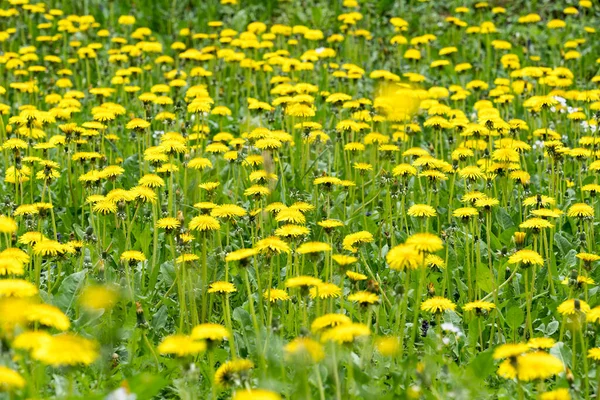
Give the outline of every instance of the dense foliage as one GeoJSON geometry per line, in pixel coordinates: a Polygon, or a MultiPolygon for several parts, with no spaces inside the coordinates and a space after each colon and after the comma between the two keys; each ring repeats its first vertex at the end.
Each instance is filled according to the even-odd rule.
{"type": "Polygon", "coordinates": [[[593,1],[468,2],[456,1],[199,1],[99,1],[31,3],[27,0],[7,0],[0,9],[0,364],[0,389],[9,398],[147,399],[152,398],[217,399],[587,399],[600,397],[600,300],[597,289],[600,146],[600,97],[596,34],[600,13],[593,1]]]}

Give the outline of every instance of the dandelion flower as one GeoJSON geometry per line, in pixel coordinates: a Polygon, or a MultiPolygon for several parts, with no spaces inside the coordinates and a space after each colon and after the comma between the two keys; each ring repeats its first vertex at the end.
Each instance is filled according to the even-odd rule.
{"type": "Polygon", "coordinates": [[[291,225],[285,225],[275,230],[275,235],[280,237],[284,237],[288,238],[289,237],[294,238],[308,235],[310,233],[310,229],[306,227],[299,225],[295,225],[289,224],[291,225]]]}
{"type": "Polygon", "coordinates": [[[329,328],[341,325],[351,324],[351,319],[347,316],[343,314],[326,314],[319,317],[314,320],[311,325],[311,332],[316,333],[329,328]]]}
{"type": "Polygon", "coordinates": [[[97,343],[88,339],[68,333],[64,333],[56,336],[52,336],[50,340],[43,342],[40,347],[33,350],[32,357],[42,363],[56,367],[63,366],[90,365],[96,360],[99,354],[97,343]]]}
{"type": "Polygon", "coordinates": [[[6,216],[0,215],[0,233],[11,233],[16,232],[18,228],[17,224],[14,219],[11,218],[6,216]]]}
{"type": "Polygon", "coordinates": [[[571,299],[565,301],[558,306],[557,310],[561,315],[570,316],[580,313],[586,314],[586,313],[590,312],[591,308],[585,301],[577,299],[571,299]]]}
{"type": "Polygon", "coordinates": [[[255,244],[255,248],[258,252],[262,253],[273,254],[290,253],[291,251],[289,245],[276,236],[272,236],[267,238],[259,240],[255,244]]]}
{"type": "Polygon", "coordinates": [[[538,351],[533,353],[528,353],[518,357],[517,360],[517,378],[521,381],[529,381],[546,379],[563,372],[565,367],[559,359],[545,352],[538,351]]]}
{"type": "Polygon", "coordinates": [[[407,244],[401,244],[392,248],[386,255],[386,260],[391,269],[398,270],[403,270],[407,269],[410,270],[417,269],[422,263],[423,257],[414,246],[407,244]]]}
{"type": "Polygon", "coordinates": [[[25,379],[16,371],[4,366],[0,366],[0,391],[11,391],[23,388],[26,383],[25,379]]]}
{"type": "Polygon", "coordinates": [[[435,235],[430,233],[418,233],[411,236],[404,242],[408,245],[414,246],[414,248],[420,252],[433,253],[438,251],[443,248],[443,243],[441,239],[435,235]]]}
{"type": "Polygon", "coordinates": [[[0,275],[24,275],[24,269],[23,262],[18,259],[11,257],[6,256],[8,255],[0,255],[0,275]]]}
{"type": "Polygon", "coordinates": [[[241,261],[254,256],[258,254],[258,249],[254,248],[250,248],[246,249],[241,249],[228,253],[225,257],[225,261],[229,262],[236,261],[241,261]]]}
{"type": "Polygon", "coordinates": [[[271,288],[273,289],[267,289],[263,294],[264,298],[272,303],[279,301],[283,301],[291,299],[290,298],[290,297],[286,291],[281,289],[271,288]]]}
{"type": "Polygon", "coordinates": [[[594,218],[594,208],[591,206],[584,203],[577,203],[568,208],[567,215],[568,217],[584,219],[587,218],[594,218]]]}
{"type": "Polygon", "coordinates": [[[110,286],[91,285],[84,288],[78,300],[81,305],[85,308],[92,310],[110,309],[116,304],[119,295],[117,290],[110,286]]]}
{"type": "Polygon", "coordinates": [[[527,249],[523,249],[518,251],[510,256],[508,262],[511,264],[521,264],[526,267],[533,265],[543,265],[544,261],[541,255],[535,251],[527,249]]]}
{"type": "Polygon", "coordinates": [[[36,322],[42,325],[55,328],[55,329],[63,331],[68,330],[71,324],[69,318],[57,307],[47,304],[31,304],[25,311],[27,320],[31,322],[36,322]]]}
{"type": "Polygon", "coordinates": [[[424,204],[416,204],[408,208],[407,214],[412,217],[421,217],[419,218],[433,217],[437,215],[436,210],[432,207],[428,205],[424,204]]]}
{"type": "Polygon", "coordinates": [[[124,261],[131,263],[141,262],[146,261],[146,257],[145,256],[142,252],[133,250],[129,250],[122,253],[120,257],[121,260],[124,261]]]}
{"type": "Polygon", "coordinates": [[[529,351],[529,346],[525,344],[521,343],[514,344],[510,343],[509,344],[499,345],[495,350],[493,354],[493,359],[501,359],[512,358],[525,353],[529,351]]]}
{"type": "Polygon", "coordinates": [[[587,312],[586,317],[587,322],[597,323],[600,322],[600,306],[597,306],[587,312]]]}
{"type": "Polygon", "coordinates": [[[230,332],[223,326],[218,324],[210,323],[204,323],[194,327],[190,335],[192,339],[197,340],[205,340],[211,342],[218,342],[228,340],[231,336],[230,332]]]}
{"type": "Polygon", "coordinates": [[[181,223],[177,218],[171,217],[160,218],[156,223],[156,227],[159,228],[164,229],[168,232],[170,232],[180,227],[181,223]]]}
{"type": "Polygon", "coordinates": [[[310,362],[315,363],[324,359],[325,353],[322,344],[312,339],[305,337],[300,337],[293,340],[284,347],[286,357],[290,358],[299,359],[304,362],[310,362]]]}
{"type": "Polygon", "coordinates": [[[379,296],[374,293],[366,291],[359,291],[348,296],[348,300],[360,304],[361,306],[365,306],[375,304],[379,302],[379,296]]]}
{"type": "Polygon", "coordinates": [[[320,283],[310,288],[309,295],[310,293],[311,298],[321,298],[319,299],[335,298],[339,297],[342,293],[342,289],[338,286],[332,283],[328,283],[320,283]]]}
{"type": "Polygon", "coordinates": [[[556,343],[554,339],[546,337],[541,337],[537,338],[531,338],[528,342],[527,344],[530,348],[535,349],[548,349],[552,348],[555,344],[556,343]]]}
{"type": "Polygon", "coordinates": [[[348,324],[344,324],[333,327],[322,333],[321,338],[323,342],[331,341],[335,342],[339,344],[348,343],[354,342],[357,338],[368,336],[371,334],[369,327],[363,324],[357,323],[350,323],[348,324]]]}
{"type": "Polygon", "coordinates": [[[540,394],[540,400],[571,400],[571,396],[568,388],[560,388],[558,389],[546,392],[540,394]]]}
{"type": "Polygon", "coordinates": [[[217,219],[211,216],[204,215],[200,215],[193,218],[188,225],[190,230],[202,232],[207,232],[221,229],[220,228],[220,224],[217,219]]]}
{"type": "Polygon", "coordinates": [[[323,282],[318,278],[313,277],[309,276],[296,276],[298,277],[293,277],[286,280],[285,285],[288,288],[304,288],[308,287],[317,286],[323,282]]]}
{"type": "Polygon", "coordinates": [[[236,292],[236,288],[233,284],[229,282],[217,281],[218,282],[214,282],[209,285],[208,293],[228,294],[236,292]]]}
{"type": "Polygon", "coordinates": [[[215,373],[214,380],[216,384],[223,387],[227,387],[233,385],[235,381],[248,375],[250,371],[254,368],[254,364],[252,361],[245,359],[236,359],[238,360],[228,361],[224,363],[217,369],[215,373]]]}
{"type": "Polygon", "coordinates": [[[20,279],[5,279],[0,281],[0,297],[30,297],[35,295],[38,293],[38,289],[35,285],[30,282],[20,279]]]}
{"type": "Polygon", "coordinates": [[[322,242],[305,242],[299,246],[295,251],[299,254],[308,254],[325,252],[329,252],[333,249],[331,247],[328,243],[322,242]]]}
{"type": "Polygon", "coordinates": [[[206,342],[197,340],[189,336],[179,334],[175,334],[164,338],[159,345],[157,349],[160,354],[171,354],[182,357],[198,354],[206,350],[206,342]]]}
{"type": "Polygon", "coordinates": [[[355,246],[359,244],[370,243],[374,241],[373,235],[367,231],[360,231],[345,236],[343,240],[343,244],[342,245],[344,249],[352,252],[356,252],[359,250],[355,246]]]}
{"type": "Polygon", "coordinates": [[[489,312],[490,311],[496,308],[495,304],[490,302],[478,300],[476,301],[468,302],[462,307],[464,311],[474,311],[478,314],[479,314],[483,311],[489,312]]]}
{"type": "Polygon", "coordinates": [[[283,398],[275,392],[269,390],[261,389],[249,389],[247,390],[242,390],[238,391],[233,395],[232,400],[280,400],[283,398]]]}
{"type": "Polygon", "coordinates": [[[377,350],[381,355],[385,356],[390,357],[394,356],[399,353],[400,349],[400,343],[398,337],[389,336],[387,337],[381,337],[376,339],[375,344],[377,350]]]}
{"type": "Polygon", "coordinates": [[[436,314],[441,313],[447,310],[452,310],[453,312],[456,308],[456,305],[448,299],[441,297],[437,296],[426,300],[421,303],[421,310],[429,312],[436,314]]]}
{"type": "Polygon", "coordinates": [[[588,349],[588,353],[587,357],[597,362],[600,361],[600,348],[595,347],[597,348],[588,349]]]}

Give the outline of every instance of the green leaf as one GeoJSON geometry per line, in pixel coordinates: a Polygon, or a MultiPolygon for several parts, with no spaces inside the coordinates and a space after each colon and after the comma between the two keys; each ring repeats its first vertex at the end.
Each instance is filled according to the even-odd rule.
{"type": "Polygon", "coordinates": [[[389,247],[388,244],[386,244],[382,247],[380,255],[381,258],[385,258],[385,257],[389,251],[389,247]]]}
{"type": "Polygon", "coordinates": [[[565,238],[562,234],[557,232],[554,236],[555,242],[560,251],[561,255],[564,255],[568,253],[572,248],[571,242],[565,238]]]}
{"type": "Polygon", "coordinates": [[[231,20],[231,25],[237,30],[243,30],[244,28],[248,23],[248,13],[247,11],[242,9],[242,10],[238,11],[235,15],[231,20]]]}
{"type": "Polygon", "coordinates": [[[52,382],[55,389],[56,395],[61,398],[67,397],[68,393],[68,388],[69,382],[67,378],[58,374],[53,374],[52,377],[52,382]]]}
{"type": "Polygon", "coordinates": [[[155,228],[150,229],[146,228],[147,229],[141,229],[141,231],[137,232],[136,231],[134,236],[133,236],[140,245],[142,250],[148,250],[153,238],[152,233],[152,229],[154,229],[155,228]]]}
{"type": "Polygon", "coordinates": [[[565,267],[569,268],[574,267],[577,263],[577,261],[576,256],[577,252],[575,249],[571,249],[564,257],[564,261],[563,262],[565,267]]]}
{"type": "Polygon", "coordinates": [[[513,331],[518,329],[518,328],[524,321],[525,315],[521,307],[517,306],[513,306],[506,312],[506,321],[513,331]]]}
{"type": "Polygon", "coordinates": [[[164,285],[170,286],[174,281],[176,275],[173,263],[172,261],[168,261],[160,265],[160,279],[166,284],[164,285]]]}
{"type": "Polygon", "coordinates": [[[73,229],[79,239],[83,239],[83,238],[85,234],[84,229],[83,229],[78,225],[80,224],[73,224],[73,229]]]}
{"type": "Polygon", "coordinates": [[[129,388],[131,393],[135,393],[139,399],[149,399],[155,396],[168,384],[169,380],[164,376],[147,373],[142,373],[131,377],[128,381],[129,388]]]}
{"type": "Polygon", "coordinates": [[[568,366],[568,367],[572,368],[571,362],[572,358],[572,353],[570,349],[562,342],[558,342],[550,349],[549,353],[554,356],[560,359],[564,365],[568,366]]]}
{"type": "Polygon", "coordinates": [[[550,336],[555,333],[558,329],[559,325],[559,322],[557,321],[553,321],[549,323],[546,328],[546,336],[550,336]]]}
{"type": "Polygon", "coordinates": [[[237,307],[233,312],[232,318],[235,321],[244,329],[247,331],[252,331],[253,327],[251,319],[249,313],[241,307],[237,307]]]}
{"type": "Polygon", "coordinates": [[[506,246],[510,245],[514,234],[517,230],[517,228],[515,227],[511,227],[501,232],[498,238],[502,245],[506,246]]]}
{"type": "Polygon", "coordinates": [[[318,26],[321,24],[322,20],[322,8],[318,7],[313,7],[311,8],[313,23],[314,25],[318,26]]]}
{"type": "Polygon", "coordinates": [[[139,162],[137,154],[131,156],[126,158],[123,163],[123,167],[126,171],[125,175],[133,174],[133,171],[137,171],[139,168],[139,162]]]}
{"type": "Polygon", "coordinates": [[[157,312],[153,315],[151,325],[153,329],[157,332],[158,332],[166,326],[168,317],[169,316],[167,307],[164,305],[162,305],[157,312]]]}
{"type": "Polygon", "coordinates": [[[511,217],[505,209],[501,208],[497,208],[496,217],[497,220],[499,224],[502,228],[504,230],[514,227],[515,225],[511,217]]]}
{"type": "Polygon", "coordinates": [[[488,266],[483,264],[479,264],[477,268],[476,276],[478,288],[486,292],[490,292],[493,290],[494,286],[491,274],[488,266]]]}
{"type": "Polygon", "coordinates": [[[473,360],[469,365],[469,369],[471,370],[474,375],[482,379],[485,379],[494,372],[495,368],[496,368],[492,357],[493,349],[489,349],[485,351],[478,353],[473,360]]]}
{"type": "Polygon", "coordinates": [[[65,313],[71,308],[74,302],[77,291],[80,290],[83,285],[86,276],[87,270],[83,270],[72,274],[65,278],[61,284],[55,297],[53,303],[58,307],[65,313]]]}
{"type": "MultiPolygon", "coordinates": [[[[493,233],[492,233],[490,237],[491,248],[490,249],[492,253],[492,257],[494,257],[494,250],[498,250],[502,248],[502,245],[498,237],[493,233]]],[[[485,253],[487,258],[488,251],[487,250],[487,245],[486,247],[486,251],[485,253]]]]}

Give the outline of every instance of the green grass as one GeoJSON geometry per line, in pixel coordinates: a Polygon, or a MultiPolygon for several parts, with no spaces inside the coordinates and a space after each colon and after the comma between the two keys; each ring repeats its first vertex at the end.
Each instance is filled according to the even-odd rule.
{"type": "Polygon", "coordinates": [[[578,16],[563,13],[568,4],[553,1],[497,2],[482,8],[469,1],[467,14],[456,9],[464,2],[360,2],[360,8],[327,1],[242,1],[240,5],[160,0],[153,2],[53,2],[43,11],[3,2],[0,113],[0,335],[2,342],[0,388],[8,398],[103,398],[120,388],[141,398],[228,399],[425,399],[598,398],[600,375],[594,356],[599,311],[597,262],[598,166],[597,124],[600,106],[596,32],[598,8],[576,5],[578,16]],[[530,13],[539,13],[540,22],[524,23],[518,19],[530,13]],[[117,22],[122,15],[136,16],[133,26],[117,22]],[[547,23],[559,18],[567,25],[551,30],[547,23]],[[65,13],[52,19],[44,15],[53,7],[65,13]],[[405,57],[408,49],[418,49],[417,61],[405,57]],[[448,60],[447,66],[431,67],[438,60],[448,60]]]}

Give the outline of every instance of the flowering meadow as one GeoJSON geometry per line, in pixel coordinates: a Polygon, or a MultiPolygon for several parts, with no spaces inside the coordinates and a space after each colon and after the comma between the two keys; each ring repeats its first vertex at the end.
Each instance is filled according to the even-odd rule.
{"type": "Polygon", "coordinates": [[[432,1],[347,0],[55,1],[3,0],[0,11],[0,398],[248,400],[311,399],[600,399],[600,246],[599,224],[600,120],[600,6],[596,0],[432,1]]]}

